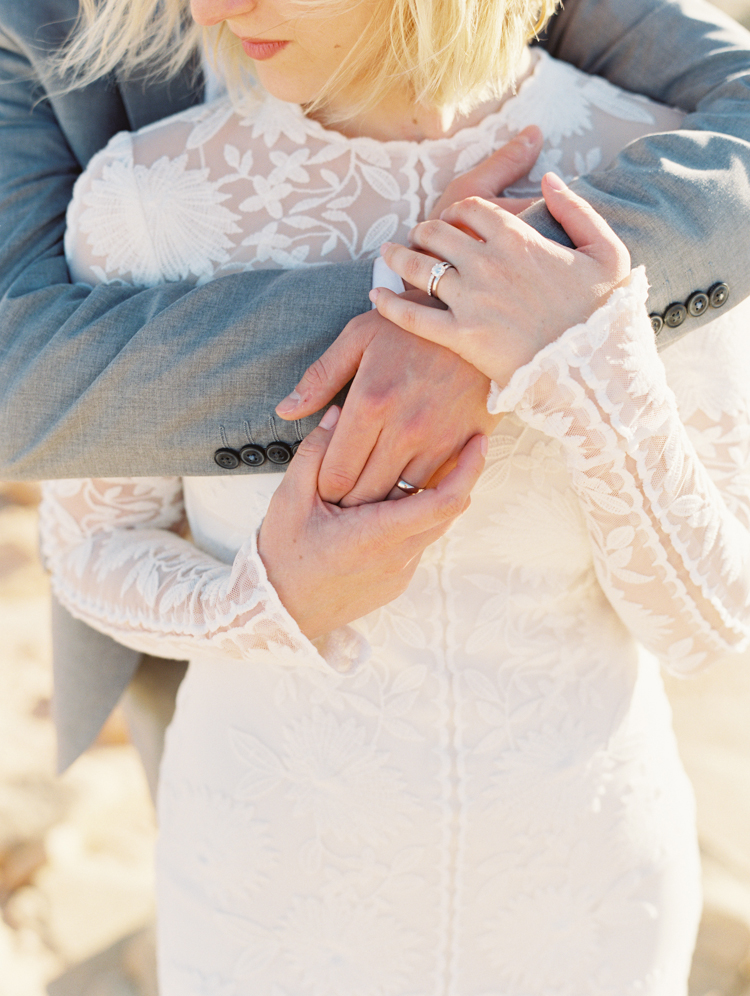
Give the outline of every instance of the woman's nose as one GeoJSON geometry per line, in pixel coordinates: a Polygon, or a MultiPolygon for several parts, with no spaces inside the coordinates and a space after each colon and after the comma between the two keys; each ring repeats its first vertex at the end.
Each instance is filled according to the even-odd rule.
{"type": "Polygon", "coordinates": [[[229,18],[238,16],[252,10],[257,5],[257,0],[191,0],[191,13],[195,22],[201,26],[208,27],[215,25],[229,18]]]}

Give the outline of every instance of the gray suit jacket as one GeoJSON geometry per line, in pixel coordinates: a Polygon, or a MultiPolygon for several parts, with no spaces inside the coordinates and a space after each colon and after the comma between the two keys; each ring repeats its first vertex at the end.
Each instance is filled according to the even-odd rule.
{"type": "MultiPolygon", "coordinates": [[[[369,308],[370,264],[356,263],[305,271],[236,274],[197,289],[181,282],[147,290],[107,286],[92,288],[70,285],[62,248],[65,211],[74,181],[90,157],[118,130],[137,128],[198,101],[203,88],[195,65],[167,83],[155,84],[116,76],[62,96],[47,60],[73,26],[78,0],[0,1],[0,478],[19,478],[219,473],[213,455],[218,446],[298,440],[312,425],[276,421],[272,408],[351,317],[369,308]]],[[[750,218],[750,35],[699,0],[569,0],[550,26],[545,43],[553,54],[614,82],[689,111],[680,132],[635,141],[608,170],[579,180],[576,188],[609,220],[628,245],[635,263],[646,263],[652,285],[651,310],[657,314],[722,281],[736,301],[750,293],[750,218]]],[[[88,744],[133,673],[139,657],[58,612],[56,626],[56,703],[63,768],[88,744]]],[[[525,217],[544,234],[566,240],[543,207],[534,207],[525,217]]],[[[679,327],[662,329],[659,342],[667,342],[705,320],[689,316],[679,327]]]]}

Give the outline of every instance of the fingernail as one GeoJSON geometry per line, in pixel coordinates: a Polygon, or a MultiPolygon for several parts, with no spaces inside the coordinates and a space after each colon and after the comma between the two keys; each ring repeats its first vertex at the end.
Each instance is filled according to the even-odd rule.
{"type": "Polygon", "coordinates": [[[381,243],[380,250],[381,255],[385,255],[386,251],[394,244],[390,242],[386,242],[382,244],[381,243]]]}
{"type": "Polygon", "coordinates": [[[373,288],[369,293],[369,300],[374,304],[377,300],[380,295],[381,288],[373,288]]]}
{"type": "Polygon", "coordinates": [[[326,411],[319,424],[320,428],[327,430],[331,430],[336,424],[339,418],[340,410],[337,406],[332,406],[326,411]]]}
{"type": "Polygon", "coordinates": [[[486,457],[488,452],[488,438],[485,434],[482,438],[480,442],[480,450],[483,457],[486,457]]]}
{"type": "Polygon", "coordinates": [[[561,178],[552,172],[545,173],[544,179],[551,188],[556,191],[563,191],[567,189],[566,185],[561,178]]]}
{"type": "Polygon", "coordinates": [[[537,130],[536,126],[528,126],[516,136],[516,140],[528,147],[535,145],[537,136],[537,130]]]}
{"type": "Polygon", "coordinates": [[[294,410],[299,404],[301,397],[299,393],[294,389],[290,394],[279,403],[276,408],[276,412],[280,414],[286,414],[294,410]]]}

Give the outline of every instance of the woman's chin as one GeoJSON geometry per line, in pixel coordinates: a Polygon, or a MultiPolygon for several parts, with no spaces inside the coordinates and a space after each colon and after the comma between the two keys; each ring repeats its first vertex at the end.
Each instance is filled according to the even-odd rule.
{"type": "Polygon", "coordinates": [[[269,66],[254,61],[254,75],[263,88],[274,97],[285,102],[300,104],[308,104],[313,102],[320,91],[320,87],[317,87],[298,79],[290,79],[286,74],[271,70],[269,66]]]}

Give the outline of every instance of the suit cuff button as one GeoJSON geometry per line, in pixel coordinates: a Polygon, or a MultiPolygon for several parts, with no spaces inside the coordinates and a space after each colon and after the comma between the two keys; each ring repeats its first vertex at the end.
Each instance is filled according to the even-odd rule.
{"type": "Polygon", "coordinates": [[[284,465],[290,462],[293,454],[290,446],[282,442],[277,441],[270,444],[266,450],[267,456],[270,462],[279,465],[284,465]]]}
{"type": "Polygon", "coordinates": [[[660,314],[653,313],[649,315],[649,319],[651,324],[652,330],[655,336],[658,336],[662,329],[664,323],[660,314]]]}
{"type": "Polygon", "coordinates": [[[690,296],[685,303],[689,314],[693,317],[700,317],[706,310],[709,306],[709,297],[705,292],[697,291],[690,296]]]}
{"type": "Polygon", "coordinates": [[[713,284],[708,293],[711,308],[721,308],[726,302],[729,295],[729,288],[727,284],[723,282],[713,284]]]}
{"type": "Polygon", "coordinates": [[[258,467],[263,465],[266,461],[266,452],[262,447],[254,444],[249,444],[242,447],[239,452],[239,456],[243,463],[251,467],[258,467]]]}
{"type": "Polygon", "coordinates": [[[227,448],[220,448],[215,451],[214,456],[214,460],[217,465],[223,469],[228,470],[233,470],[240,466],[240,459],[239,455],[235,450],[227,448]]]}
{"type": "Polygon", "coordinates": [[[684,304],[677,302],[669,305],[663,315],[664,324],[671,328],[675,328],[681,325],[685,320],[687,316],[687,309],[684,304]]]}

